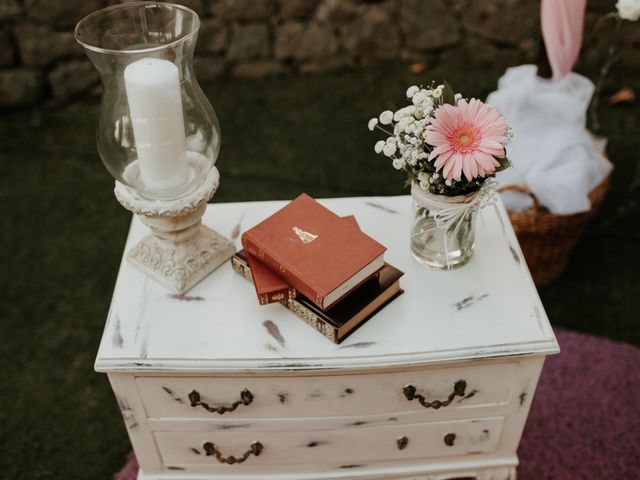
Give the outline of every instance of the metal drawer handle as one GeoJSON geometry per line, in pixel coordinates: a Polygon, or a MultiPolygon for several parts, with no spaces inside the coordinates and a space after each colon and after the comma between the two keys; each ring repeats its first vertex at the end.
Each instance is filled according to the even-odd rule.
{"type": "Polygon", "coordinates": [[[208,456],[215,456],[216,460],[221,463],[230,464],[242,463],[248,459],[250,455],[259,456],[264,447],[258,440],[250,445],[250,448],[242,456],[238,457],[231,455],[225,457],[222,454],[212,442],[206,442],[202,445],[207,457],[208,456]]]}
{"type": "Polygon", "coordinates": [[[456,434],[454,433],[449,433],[444,436],[444,443],[448,446],[450,447],[453,446],[456,438],[456,434]]]}
{"type": "Polygon", "coordinates": [[[452,392],[448,397],[448,399],[443,401],[439,400],[427,401],[423,395],[416,393],[416,387],[412,385],[407,385],[403,388],[403,392],[408,401],[416,399],[420,402],[420,404],[426,408],[431,408],[438,409],[450,405],[456,396],[464,396],[467,384],[465,380],[458,380],[455,384],[452,392]]]}
{"type": "Polygon", "coordinates": [[[192,407],[200,406],[209,412],[221,414],[234,411],[238,406],[251,404],[254,398],[253,394],[247,389],[243,389],[240,394],[240,399],[236,401],[229,406],[211,406],[205,402],[201,401],[201,394],[195,390],[188,394],[192,407]]]}

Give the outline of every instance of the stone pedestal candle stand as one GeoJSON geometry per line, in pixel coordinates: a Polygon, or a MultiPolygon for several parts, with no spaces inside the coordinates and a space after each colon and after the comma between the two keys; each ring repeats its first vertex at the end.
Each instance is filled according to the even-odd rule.
{"type": "Polygon", "coordinates": [[[219,183],[219,174],[217,169],[213,167],[200,187],[182,199],[167,201],[146,199],[116,180],[115,195],[119,202],[127,209],[138,215],[139,218],[152,232],[133,247],[127,257],[136,267],[178,294],[184,293],[230,258],[235,251],[233,243],[225,237],[202,224],[201,220],[207,206],[207,202],[217,190],[219,183]]]}

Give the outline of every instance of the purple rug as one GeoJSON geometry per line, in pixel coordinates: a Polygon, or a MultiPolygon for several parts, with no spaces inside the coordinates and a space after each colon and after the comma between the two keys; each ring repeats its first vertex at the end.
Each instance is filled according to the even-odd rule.
{"type": "MultiPolygon", "coordinates": [[[[640,479],[640,349],[629,345],[587,335],[555,329],[563,353],[549,358],[544,368],[519,449],[520,464],[518,471],[518,480],[625,480],[640,479]]],[[[135,457],[131,452],[123,469],[114,475],[114,480],[136,480],[138,467],[135,457]]]]}

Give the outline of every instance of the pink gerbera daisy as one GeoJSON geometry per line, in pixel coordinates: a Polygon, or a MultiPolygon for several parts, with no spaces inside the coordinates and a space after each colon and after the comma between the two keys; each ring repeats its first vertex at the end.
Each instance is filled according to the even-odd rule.
{"type": "Polygon", "coordinates": [[[497,110],[476,99],[472,99],[468,102],[461,98],[456,106],[443,104],[435,111],[433,119],[426,129],[426,143],[435,147],[428,157],[429,161],[436,159],[434,165],[437,171],[441,170],[445,179],[459,181],[463,172],[466,179],[470,181],[477,177],[484,177],[495,172],[496,167],[501,164],[495,158],[504,158],[505,154],[504,144],[508,142],[507,133],[508,127],[502,114],[497,110]]]}

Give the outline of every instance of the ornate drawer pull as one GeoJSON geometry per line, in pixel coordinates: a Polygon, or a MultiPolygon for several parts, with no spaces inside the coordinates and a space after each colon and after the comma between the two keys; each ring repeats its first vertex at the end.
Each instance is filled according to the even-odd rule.
{"type": "Polygon", "coordinates": [[[444,443],[448,446],[450,447],[453,446],[456,438],[456,434],[454,433],[449,433],[444,436],[444,443]]]}
{"type": "Polygon", "coordinates": [[[459,380],[454,384],[454,388],[452,392],[448,397],[448,399],[443,401],[439,400],[427,401],[423,395],[416,393],[416,387],[412,385],[407,385],[403,388],[403,392],[408,401],[416,399],[426,408],[431,408],[438,409],[450,405],[456,396],[464,396],[467,384],[465,380],[459,380]]]}
{"type": "Polygon", "coordinates": [[[242,463],[247,460],[250,455],[259,456],[264,447],[260,442],[256,441],[250,445],[250,448],[240,457],[236,457],[232,455],[224,457],[214,444],[210,442],[206,442],[202,445],[207,457],[208,456],[215,456],[216,460],[221,463],[230,464],[242,463]]]}
{"type": "Polygon", "coordinates": [[[240,394],[240,399],[236,401],[229,406],[211,406],[205,402],[201,401],[201,394],[195,390],[188,394],[192,407],[200,406],[209,412],[221,414],[234,411],[238,406],[251,404],[254,398],[253,394],[247,389],[243,389],[240,394]]]}

